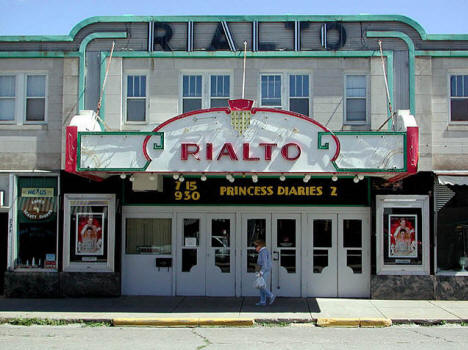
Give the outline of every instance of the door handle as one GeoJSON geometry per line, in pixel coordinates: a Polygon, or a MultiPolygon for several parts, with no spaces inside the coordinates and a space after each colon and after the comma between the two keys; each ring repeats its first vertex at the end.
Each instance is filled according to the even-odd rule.
{"type": "Polygon", "coordinates": [[[278,251],[274,251],[273,254],[273,261],[279,261],[279,253],[278,251]]]}

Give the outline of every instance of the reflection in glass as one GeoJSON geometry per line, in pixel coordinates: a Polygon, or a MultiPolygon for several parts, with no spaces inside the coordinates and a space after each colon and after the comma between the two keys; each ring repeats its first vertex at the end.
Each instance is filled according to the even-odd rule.
{"type": "Polygon", "coordinates": [[[314,250],[313,255],[313,272],[316,273],[321,273],[324,268],[328,266],[328,250],[314,250]]]}
{"type": "Polygon", "coordinates": [[[314,247],[321,247],[332,248],[332,220],[314,220],[313,225],[313,243],[314,247]]]}
{"type": "Polygon", "coordinates": [[[343,243],[345,248],[362,248],[362,220],[343,220],[343,243]]]}
{"type": "Polygon", "coordinates": [[[277,241],[279,247],[296,247],[296,219],[277,219],[277,241]]]}
{"type": "Polygon", "coordinates": [[[290,249],[282,249],[280,253],[280,260],[281,266],[285,268],[286,269],[288,273],[295,273],[296,271],[296,250],[290,249]]]}
{"type": "Polygon", "coordinates": [[[182,249],[182,272],[190,272],[190,271],[192,267],[197,265],[197,249],[182,249]]]}
{"type": "Polygon", "coordinates": [[[360,250],[347,250],[347,266],[351,268],[352,269],[354,273],[359,274],[357,273],[362,273],[362,251],[360,250]]]}
{"type": "Polygon", "coordinates": [[[265,240],[266,224],[266,220],[264,219],[248,219],[247,222],[247,246],[250,247],[254,247],[254,242],[257,240],[265,240]]]}
{"type": "Polygon", "coordinates": [[[258,253],[254,250],[250,249],[248,250],[247,251],[247,272],[250,273],[254,273],[256,268],[257,263],[258,253]]]}
{"type": "Polygon", "coordinates": [[[200,221],[200,219],[193,219],[185,218],[184,221],[183,233],[184,239],[184,243],[183,241],[184,246],[198,246],[199,244],[200,221]]]}
{"type": "Polygon", "coordinates": [[[222,273],[229,273],[230,271],[230,251],[227,249],[222,249],[216,249],[214,250],[215,260],[215,265],[221,269],[222,273]]]}
{"type": "Polygon", "coordinates": [[[212,233],[211,246],[214,247],[230,247],[230,219],[212,219],[211,224],[212,233]]]}

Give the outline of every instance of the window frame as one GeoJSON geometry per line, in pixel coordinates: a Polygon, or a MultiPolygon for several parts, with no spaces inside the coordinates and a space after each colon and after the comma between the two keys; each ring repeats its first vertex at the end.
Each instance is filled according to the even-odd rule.
{"type": "Polygon", "coordinates": [[[63,242],[63,249],[62,260],[64,272],[115,272],[115,250],[116,206],[116,198],[115,194],[80,194],[66,193],[64,197],[63,242]],[[70,217],[71,213],[71,207],[75,202],[79,202],[83,206],[85,202],[90,202],[89,206],[101,206],[106,205],[108,209],[107,224],[108,237],[105,243],[107,246],[107,262],[89,262],[83,261],[81,262],[71,261],[70,246],[73,231],[71,227],[70,217]]]}
{"type": "Polygon", "coordinates": [[[291,71],[287,73],[286,74],[286,78],[288,82],[287,91],[287,101],[288,111],[291,111],[291,99],[295,99],[306,98],[308,99],[308,104],[309,114],[305,116],[307,116],[312,119],[311,113],[312,115],[312,75],[310,72],[298,71],[291,71]],[[291,97],[290,80],[291,76],[308,76],[308,85],[309,93],[308,97],[291,97]]]}
{"type": "Polygon", "coordinates": [[[49,75],[47,71],[1,71],[0,76],[15,76],[15,108],[14,119],[5,121],[0,120],[0,125],[44,125],[48,123],[49,81],[49,75]],[[26,119],[27,103],[27,98],[39,98],[37,97],[27,97],[27,80],[29,76],[45,76],[44,97],[39,97],[44,99],[44,120],[34,120],[30,121],[26,119]]]}
{"type": "MultiPolygon", "coordinates": [[[[15,124],[17,123],[19,106],[18,105],[18,79],[17,74],[13,73],[0,73],[0,77],[14,77],[15,86],[13,100],[14,98],[14,108],[13,119],[9,120],[0,120],[0,124],[15,124]]],[[[4,97],[0,96],[0,100],[5,99],[10,99],[13,97],[4,97]]]]}
{"type": "Polygon", "coordinates": [[[179,93],[178,114],[183,114],[183,103],[185,98],[191,99],[195,99],[196,98],[186,97],[184,98],[183,94],[183,80],[184,76],[197,75],[202,77],[202,81],[201,84],[202,88],[201,99],[201,109],[210,109],[216,107],[211,107],[211,76],[229,76],[229,96],[226,98],[229,100],[233,98],[233,72],[230,70],[213,70],[209,71],[203,70],[181,70],[179,76],[179,93]]]}
{"type": "MultiPolygon", "coordinates": [[[[150,84],[149,83],[150,77],[148,71],[136,70],[130,70],[125,73],[123,79],[123,95],[124,95],[122,99],[123,103],[122,111],[124,124],[129,125],[144,125],[149,123],[150,102],[149,93],[149,88],[150,84]],[[145,100],[145,121],[132,121],[128,120],[127,110],[128,92],[128,76],[145,76],[146,80],[145,89],[146,89],[146,93],[144,98],[145,100]]],[[[143,99],[142,97],[132,97],[129,99],[143,99]]]]}
{"type": "Polygon", "coordinates": [[[290,77],[298,75],[304,75],[308,76],[309,82],[308,81],[309,94],[308,99],[309,115],[306,117],[312,118],[312,104],[313,98],[312,83],[313,79],[312,72],[308,71],[300,70],[288,70],[285,72],[284,70],[280,71],[269,70],[259,73],[257,94],[259,102],[260,107],[267,108],[274,108],[283,110],[287,111],[291,111],[291,107],[290,84],[290,77]],[[262,80],[262,76],[266,75],[277,75],[281,76],[281,106],[277,107],[273,106],[267,106],[262,104],[262,89],[261,84],[262,80]]]}
{"type": "MultiPolygon", "coordinates": [[[[343,106],[343,125],[369,125],[370,123],[370,78],[368,72],[348,72],[344,74],[343,106]],[[365,76],[366,88],[365,104],[366,110],[365,117],[366,117],[364,121],[349,121],[347,118],[347,104],[348,100],[347,91],[347,82],[350,76],[365,76]]],[[[362,99],[362,97],[348,97],[351,99],[362,99]]]]}
{"type": "Polygon", "coordinates": [[[451,94],[451,77],[454,76],[459,76],[459,75],[468,77],[468,71],[461,69],[463,70],[450,71],[448,72],[447,77],[447,83],[448,111],[448,123],[452,125],[468,125],[468,114],[466,119],[467,120],[457,121],[452,120],[452,111],[451,104],[452,98],[459,99],[467,99],[468,101],[468,94],[467,96],[457,97],[452,97],[451,94]]]}

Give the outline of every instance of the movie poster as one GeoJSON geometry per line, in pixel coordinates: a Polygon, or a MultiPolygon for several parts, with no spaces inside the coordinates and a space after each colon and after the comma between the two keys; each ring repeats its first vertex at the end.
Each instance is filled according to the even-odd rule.
{"type": "Polygon", "coordinates": [[[418,258],[418,248],[417,215],[389,215],[389,238],[388,242],[389,246],[388,253],[390,258],[418,258]]]}
{"type": "Polygon", "coordinates": [[[104,213],[76,213],[76,234],[75,255],[104,255],[104,238],[103,225],[104,213]]]}

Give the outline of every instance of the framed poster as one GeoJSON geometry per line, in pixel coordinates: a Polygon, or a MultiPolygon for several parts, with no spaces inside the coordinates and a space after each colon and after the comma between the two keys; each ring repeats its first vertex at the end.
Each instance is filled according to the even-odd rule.
{"type": "Polygon", "coordinates": [[[388,233],[388,257],[393,258],[418,258],[418,243],[417,216],[410,214],[406,215],[389,215],[388,226],[389,224],[388,233]]]}
{"type": "Polygon", "coordinates": [[[76,217],[75,254],[78,255],[104,255],[104,227],[103,225],[104,213],[75,213],[76,217]]]}
{"type": "Polygon", "coordinates": [[[426,275],[430,274],[430,243],[429,234],[430,230],[429,209],[429,196],[425,195],[376,195],[376,270],[377,274],[399,275],[426,275]]]}

